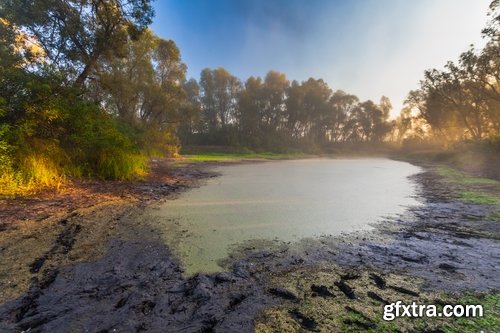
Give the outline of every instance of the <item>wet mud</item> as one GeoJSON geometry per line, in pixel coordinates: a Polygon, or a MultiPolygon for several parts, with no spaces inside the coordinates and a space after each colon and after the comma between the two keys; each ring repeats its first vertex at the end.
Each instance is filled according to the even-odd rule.
{"type": "MultiPolygon", "coordinates": [[[[159,165],[151,181],[125,186],[127,198],[107,201],[98,196],[87,201],[90,211],[81,210],[76,197],[74,206],[60,210],[49,205],[45,212],[52,217],[38,222],[46,225],[47,230],[32,222],[23,225],[19,220],[33,220],[27,203],[13,202],[28,207],[16,219],[10,216],[0,235],[0,253],[3,257],[0,281],[5,292],[0,307],[0,331],[5,332],[142,332],[193,332],[356,331],[386,329],[380,318],[383,305],[397,300],[437,302],[441,293],[462,293],[469,290],[477,292],[500,289],[498,270],[500,266],[500,224],[492,217],[498,206],[463,203],[456,198],[453,185],[446,183],[430,166],[412,178],[419,185],[419,197],[424,205],[411,208],[403,215],[390,218],[376,225],[375,231],[306,240],[294,244],[275,241],[272,247],[265,243],[246,244],[235,251],[227,261],[225,272],[186,277],[178,260],[161,240],[159,233],[148,223],[140,219],[142,208],[161,200],[172,198],[181,190],[201,184],[204,178],[215,176],[206,165],[191,165],[174,168],[159,165]],[[28,253],[20,254],[22,245],[28,246],[28,253]]],[[[418,328],[403,325],[394,331],[440,331],[442,324],[429,322],[418,328]]],[[[109,190],[106,196],[118,197],[120,192],[119,186],[109,190]]],[[[9,215],[10,208],[0,214],[9,215]]]]}

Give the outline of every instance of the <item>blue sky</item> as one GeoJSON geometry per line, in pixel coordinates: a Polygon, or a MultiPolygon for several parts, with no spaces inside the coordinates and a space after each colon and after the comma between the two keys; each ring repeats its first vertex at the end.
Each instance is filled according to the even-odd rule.
{"type": "Polygon", "coordinates": [[[223,67],[244,81],[250,76],[263,76],[271,69],[286,73],[289,79],[304,80],[310,77],[323,78],[332,89],[341,89],[356,95],[362,100],[369,99],[378,101],[383,94],[390,98],[394,107],[393,115],[398,113],[409,90],[417,88],[424,70],[430,68],[442,68],[447,60],[454,60],[472,44],[479,46],[483,43],[480,32],[487,22],[487,10],[490,0],[256,0],[156,0],[155,5],[156,16],[152,26],[153,31],[161,37],[174,40],[180,48],[183,60],[188,65],[188,77],[198,78],[203,67],[223,67]]]}

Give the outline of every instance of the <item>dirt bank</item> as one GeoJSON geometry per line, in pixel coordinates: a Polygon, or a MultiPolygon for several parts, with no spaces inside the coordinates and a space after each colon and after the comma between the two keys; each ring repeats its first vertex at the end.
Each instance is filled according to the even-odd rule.
{"type": "Polygon", "coordinates": [[[418,331],[453,329],[454,322],[426,320],[394,323],[382,322],[381,317],[383,303],[398,300],[413,300],[438,303],[457,301],[454,295],[441,292],[483,291],[499,289],[498,268],[500,264],[498,206],[467,203],[457,199],[455,185],[444,180],[431,165],[424,166],[426,171],[412,177],[419,186],[422,205],[408,210],[405,214],[378,224],[374,232],[288,244],[276,242],[270,246],[258,242],[245,244],[229,259],[227,272],[210,275],[201,274],[188,278],[183,277],[179,263],[160,239],[159,234],[141,215],[142,207],[173,196],[181,190],[193,186],[214,175],[205,164],[188,164],[172,168],[169,162],[153,163],[153,174],[147,181],[132,183],[82,183],[59,194],[45,194],[33,199],[13,200],[2,203],[2,231],[0,235],[0,283],[3,290],[0,309],[0,331],[11,332],[26,330],[45,332],[84,331],[96,332],[119,331],[224,332],[277,331],[357,331],[361,330],[418,331]]]}

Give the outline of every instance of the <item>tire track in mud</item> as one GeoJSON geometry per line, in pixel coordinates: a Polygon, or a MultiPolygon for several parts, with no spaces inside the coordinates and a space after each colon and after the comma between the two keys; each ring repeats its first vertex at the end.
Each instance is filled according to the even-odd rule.
{"type": "Polygon", "coordinates": [[[34,276],[32,280],[26,296],[20,302],[19,306],[9,314],[22,330],[35,329],[49,321],[50,317],[37,316],[37,303],[44,290],[48,288],[55,280],[59,274],[58,263],[59,256],[67,255],[72,249],[78,235],[82,228],[80,224],[72,222],[72,218],[76,216],[76,212],[57,222],[64,227],[56,238],[52,247],[42,256],[36,259],[29,265],[31,273],[35,274],[41,272],[40,276],[34,276]]]}

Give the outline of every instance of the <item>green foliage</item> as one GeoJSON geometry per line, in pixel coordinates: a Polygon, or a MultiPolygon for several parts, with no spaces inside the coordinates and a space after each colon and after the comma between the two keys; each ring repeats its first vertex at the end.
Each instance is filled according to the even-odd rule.
{"type": "Polygon", "coordinates": [[[129,36],[134,38],[151,23],[154,12],[149,0],[133,0],[125,2],[117,0],[97,1],[62,0],[58,1],[44,0],[31,1],[5,0],[0,9],[0,17],[4,18],[9,22],[22,28],[29,34],[35,36],[39,47],[43,50],[44,54],[59,70],[64,71],[72,78],[75,85],[81,87],[94,70],[99,67],[99,63],[102,59],[120,56],[126,46],[129,36]]]}
{"type": "Polygon", "coordinates": [[[111,116],[92,104],[82,103],[69,114],[66,125],[73,130],[65,138],[61,144],[71,157],[72,174],[83,176],[96,176],[103,179],[113,179],[124,180],[142,176],[146,173],[147,167],[145,158],[127,134],[120,129],[118,122],[111,116]]]}
{"type": "Polygon", "coordinates": [[[86,176],[121,180],[144,176],[147,170],[146,158],[126,134],[121,131],[116,120],[94,104],[76,99],[71,103],[65,99],[73,99],[69,95],[64,98],[49,100],[34,107],[29,104],[24,118],[18,120],[14,126],[2,125],[0,133],[0,159],[2,163],[2,170],[1,182],[3,186],[0,195],[8,195],[29,194],[46,187],[59,187],[67,176],[86,176]]]}
{"type": "Polygon", "coordinates": [[[8,142],[6,139],[6,136],[9,130],[9,128],[8,124],[1,124],[0,127],[0,174],[4,174],[3,173],[8,171],[11,167],[11,155],[12,147],[8,142]]]}
{"type": "Polygon", "coordinates": [[[11,154],[12,150],[12,147],[5,138],[9,130],[8,124],[2,124],[0,127],[0,195],[8,195],[15,192],[17,188],[19,183],[18,176],[13,170],[12,165],[12,158],[11,154]]]}
{"type": "Polygon", "coordinates": [[[185,67],[180,61],[179,51],[172,41],[164,41],[143,29],[150,22],[152,11],[148,1],[131,1],[122,6],[116,1],[94,3],[67,0],[59,2],[43,1],[29,3],[8,1],[0,7],[0,141],[0,195],[20,195],[32,193],[46,187],[58,187],[69,177],[94,177],[105,179],[127,180],[144,176],[147,171],[147,154],[152,151],[173,154],[179,149],[174,129],[169,122],[183,100],[182,89],[171,82],[184,80],[185,67]],[[129,98],[134,93],[139,93],[146,106],[140,108],[149,114],[137,116],[136,110],[130,109],[122,113],[116,111],[123,106],[112,102],[129,98]],[[133,57],[137,75],[119,76],[128,70],[121,59],[133,57]],[[98,67],[100,71],[100,80],[85,81],[98,67]],[[118,88],[107,90],[109,78],[118,88]],[[162,113],[166,104],[171,106],[167,113],[162,113]]]}
{"type": "Polygon", "coordinates": [[[185,120],[180,113],[185,97],[182,85],[177,84],[185,79],[186,66],[181,62],[179,49],[172,40],[164,40],[154,35],[150,30],[145,30],[137,40],[130,40],[127,49],[122,58],[113,58],[105,62],[108,70],[101,74],[99,82],[94,83],[100,91],[100,97],[106,104],[106,109],[110,112],[117,115],[122,121],[133,127],[139,127],[147,125],[148,129],[162,131],[171,130],[172,124],[185,120]],[[149,128],[154,125],[154,129],[149,128]]]}

